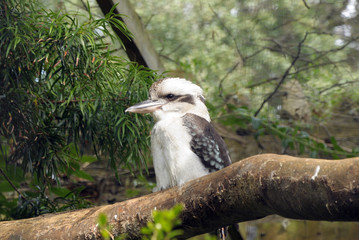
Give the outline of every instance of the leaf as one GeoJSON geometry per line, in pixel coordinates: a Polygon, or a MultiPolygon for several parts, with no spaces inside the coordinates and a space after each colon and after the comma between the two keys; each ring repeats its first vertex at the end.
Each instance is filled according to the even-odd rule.
{"type": "Polygon", "coordinates": [[[50,191],[60,197],[65,197],[72,192],[70,190],[66,188],[61,188],[53,187],[48,189],[50,190],[50,191]]]}
{"type": "Polygon", "coordinates": [[[284,140],[283,138],[282,145],[283,148],[292,147],[293,145],[293,143],[291,139],[287,138],[285,138],[284,140]]]}
{"type": "Polygon", "coordinates": [[[88,155],[84,155],[80,157],[80,161],[83,163],[92,163],[98,160],[97,157],[88,155]]]}
{"type": "Polygon", "coordinates": [[[0,178],[1,179],[0,184],[0,192],[13,192],[14,190],[14,189],[10,184],[10,183],[4,180],[3,180],[0,178]]]}
{"type": "Polygon", "coordinates": [[[78,177],[84,179],[91,181],[94,181],[93,177],[89,174],[82,170],[75,170],[73,174],[78,177]]]}
{"type": "Polygon", "coordinates": [[[107,217],[106,214],[102,213],[101,212],[98,216],[97,223],[98,221],[99,227],[106,227],[108,223],[107,217]]]}
{"type": "Polygon", "coordinates": [[[333,149],[337,150],[338,151],[345,152],[338,144],[334,136],[332,136],[331,135],[330,140],[333,145],[333,149]]]}
{"type": "Polygon", "coordinates": [[[304,153],[305,149],[305,148],[304,144],[300,143],[299,144],[299,153],[302,154],[304,153]]]}

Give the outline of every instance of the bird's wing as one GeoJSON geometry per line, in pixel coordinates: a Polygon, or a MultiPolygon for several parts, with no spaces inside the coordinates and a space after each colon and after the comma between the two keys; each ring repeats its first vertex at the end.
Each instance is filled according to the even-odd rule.
{"type": "Polygon", "coordinates": [[[212,124],[205,119],[197,115],[188,113],[183,116],[183,125],[187,128],[189,133],[192,137],[190,144],[192,151],[201,159],[203,164],[212,172],[216,171],[225,167],[231,164],[231,161],[227,149],[223,140],[219,134],[215,130],[212,124]]]}

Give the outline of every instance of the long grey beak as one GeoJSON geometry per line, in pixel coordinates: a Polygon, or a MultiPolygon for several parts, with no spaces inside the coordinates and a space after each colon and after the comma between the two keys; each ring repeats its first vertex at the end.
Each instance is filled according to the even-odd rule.
{"type": "Polygon", "coordinates": [[[158,100],[148,100],[141,102],[134,105],[126,109],[125,112],[142,113],[142,114],[146,113],[150,113],[160,109],[165,103],[158,100]]]}

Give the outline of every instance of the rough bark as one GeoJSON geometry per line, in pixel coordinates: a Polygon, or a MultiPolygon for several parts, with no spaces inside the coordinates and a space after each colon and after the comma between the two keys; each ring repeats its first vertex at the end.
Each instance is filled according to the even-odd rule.
{"type": "Polygon", "coordinates": [[[151,194],[138,198],[105,206],[57,214],[51,214],[29,219],[5,222],[0,222],[0,239],[100,239],[96,223],[97,215],[102,212],[108,215],[109,220],[113,227],[112,235],[116,236],[121,233],[127,233],[129,238],[140,238],[140,229],[151,217],[152,210],[170,208],[179,203],[184,204],[184,210],[181,216],[183,223],[181,227],[185,230],[185,238],[206,232],[233,223],[261,218],[272,214],[276,214],[289,218],[315,220],[340,221],[359,221],[359,158],[336,160],[310,159],[271,154],[255,156],[245,159],[217,172],[189,182],[180,187],[175,187],[164,191],[151,194]]]}

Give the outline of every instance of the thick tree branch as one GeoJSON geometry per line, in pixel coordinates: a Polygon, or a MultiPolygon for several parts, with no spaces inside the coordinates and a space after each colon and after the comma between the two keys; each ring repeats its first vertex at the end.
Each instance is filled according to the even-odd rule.
{"type": "Polygon", "coordinates": [[[101,212],[107,214],[110,222],[113,226],[112,234],[116,236],[122,233],[127,233],[129,238],[138,239],[140,235],[140,228],[151,219],[151,210],[170,208],[179,203],[184,204],[184,210],[181,216],[183,223],[181,227],[185,230],[184,238],[210,231],[219,227],[233,223],[261,218],[272,214],[276,214],[289,218],[315,220],[342,221],[359,221],[359,158],[335,160],[310,159],[271,154],[255,156],[245,159],[217,172],[189,182],[180,187],[173,188],[116,204],[58,214],[51,214],[29,219],[5,222],[0,222],[0,239],[100,239],[96,223],[97,216],[101,212]]]}

